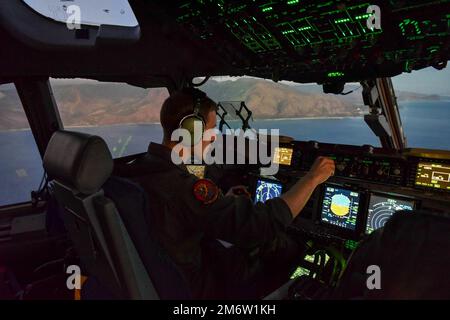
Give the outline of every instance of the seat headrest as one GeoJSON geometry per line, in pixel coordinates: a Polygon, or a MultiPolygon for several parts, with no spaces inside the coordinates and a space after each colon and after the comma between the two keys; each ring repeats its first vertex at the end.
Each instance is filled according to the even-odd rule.
{"type": "Polygon", "coordinates": [[[54,133],[49,142],[43,160],[43,165],[49,177],[72,189],[74,189],[84,194],[91,194],[99,190],[112,173],[113,167],[113,160],[110,152],[104,140],[100,137],[78,132],[62,131],[58,131],[54,133]]]}

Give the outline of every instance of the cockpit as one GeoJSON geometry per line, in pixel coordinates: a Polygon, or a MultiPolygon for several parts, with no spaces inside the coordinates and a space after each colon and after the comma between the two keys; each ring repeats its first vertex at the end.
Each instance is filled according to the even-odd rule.
{"type": "MultiPolygon", "coordinates": [[[[140,204],[140,191],[126,179],[135,174],[131,166],[145,156],[149,142],[160,142],[163,134],[159,121],[161,105],[174,92],[187,87],[200,89],[217,103],[217,133],[223,143],[215,154],[233,154],[213,163],[195,162],[186,166],[192,175],[213,181],[223,192],[238,184],[244,186],[254,205],[280,197],[310,170],[316,158],[325,157],[334,160],[335,174],[314,190],[298,217],[285,229],[287,237],[307,244],[283,283],[262,298],[298,300],[342,299],[449,299],[450,284],[442,269],[449,265],[449,239],[444,235],[450,228],[450,92],[448,84],[450,80],[450,1],[325,1],[291,0],[282,1],[176,0],[163,2],[138,0],[104,1],[49,1],[20,0],[0,2],[0,34],[5,43],[0,53],[0,146],[2,162],[0,191],[0,299],[88,299],[101,282],[112,283],[108,297],[131,299],[190,299],[189,293],[170,289],[182,280],[167,255],[151,237],[139,237],[146,222],[129,208],[140,204]],[[69,288],[67,278],[79,263],[89,270],[69,288]],[[385,295],[377,290],[377,267],[384,273],[385,295]],[[420,275],[431,280],[407,285],[406,279],[420,275]],[[83,294],[82,284],[90,277],[95,280],[83,294]],[[141,254],[147,243],[154,254],[141,254]],[[431,288],[439,281],[441,292],[431,288]],[[61,222],[57,215],[69,216],[61,222]],[[372,288],[365,280],[374,279],[372,288]]],[[[221,241],[223,248],[234,245],[221,241]]]]}

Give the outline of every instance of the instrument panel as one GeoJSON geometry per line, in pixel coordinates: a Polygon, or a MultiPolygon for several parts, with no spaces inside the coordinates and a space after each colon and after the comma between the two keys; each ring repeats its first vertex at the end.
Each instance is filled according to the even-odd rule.
{"type": "Polygon", "coordinates": [[[323,192],[323,198],[321,208],[321,214],[320,219],[323,223],[354,231],[356,228],[359,210],[361,194],[357,191],[338,186],[326,185],[323,192]]]}
{"type": "Polygon", "coordinates": [[[341,272],[345,268],[346,262],[362,240],[378,229],[383,228],[393,215],[400,211],[406,216],[425,212],[437,215],[450,216],[450,152],[431,150],[408,149],[401,152],[368,146],[356,146],[318,143],[314,141],[294,141],[282,144],[272,152],[272,162],[279,165],[278,173],[272,177],[254,176],[255,203],[259,201],[264,202],[277,196],[291,187],[308,172],[318,156],[333,158],[336,166],[335,174],[324,183],[318,186],[305,206],[286,230],[289,236],[301,243],[305,243],[306,254],[290,277],[291,280],[300,279],[289,287],[289,292],[300,296],[304,294],[301,284],[305,279],[304,275],[333,287],[338,283],[341,272]]]}
{"type": "Polygon", "coordinates": [[[450,192],[450,153],[444,152],[447,158],[443,160],[441,152],[435,151],[435,158],[431,152],[427,159],[411,151],[400,153],[370,146],[364,146],[360,147],[347,145],[323,144],[316,142],[301,142],[295,141],[275,148],[273,161],[280,165],[281,174],[293,175],[302,171],[308,171],[317,156],[325,156],[334,160],[336,166],[335,177],[396,186],[408,187],[421,190],[425,189],[435,191],[450,192]]]}
{"type": "Polygon", "coordinates": [[[416,169],[415,182],[414,182],[416,186],[422,186],[426,188],[432,188],[450,191],[450,164],[443,163],[429,162],[424,162],[420,161],[417,165],[416,169]]]}
{"type": "Polygon", "coordinates": [[[263,203],[270,199],[281,196],[283,189],[283,184],[278,181],[270,179],[264,179],[260,178],[256,180],[256,185],[254,195],[254,203],[261,202],[263,203]]]}
{"type": "Polygon", "coordinates": [[[384,226],[385,224],[394,213],[398,211],[413,211],[417,202],[413,200],[383,195],[371,194],[368,206],[367,217],[365,228],[365,233],[369,234],[378,229],[384,226]]]}
{"type": "Polygon", "coordinates": [[[450,213],[450,152],[426,150],[426,152],[411,149],[400,152],[367,146],[360,147],[347,145],[325,144],[312,141],[308,142],[294,141],[280,145],[273,153],[273,162],[279,164],[278,174],[265,182],[258,182],[257,186],[266,185],[271,191],[255,191],[255,202],[269,199],[286,190],[308,171],[317,157],[324,156],[331,158],[335,161],[336,168],[335,175],[317,189],[293,225],[313,239],[329,242],[340,242],[357,241],[383,226],[395,212],[421,209],[446,214],[450,213]]]}
{"type": "Polygon", "coordinates": [[[416,198],[410,198],[399,194],[375,192],[369,189],[364,189],[354,185],[345,185],[325,184],[321,192],[322,196],[320,203],[320,210],[313,219],[316,225],[320,225],[324,230],[328,230],[328,233],[348,239],[352,239],[356,240],[384,226],[391,216],[398,211],[412,211],[420,204],[420,200],[416,198]]]}

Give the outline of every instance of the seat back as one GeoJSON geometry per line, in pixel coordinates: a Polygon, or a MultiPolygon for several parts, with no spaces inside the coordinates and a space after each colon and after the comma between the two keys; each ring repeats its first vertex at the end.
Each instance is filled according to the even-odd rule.
{"type": "Polygon", "coordinates": [[[117,298],[144,299],[158,299],[158,295],[134,245],[126,229],[113,201],[105,196],[102,186],[111,174],[113,166],[112,158],[106,143],[99,137],[76,132],[58,131],[52,136],[44,156],[44,167],[50,179],[54,194],[60,205],[64,208],[63,219],[66,228],[82,263],[82,273],[95,277],[110,292],[117,298]]]}
{"type": "Polygon", "coordinates": [[[450,277],[448,276],[450,268],[450,217],[421,211],[409,212],[399,211],[389,220],[383,228],[374,232],[356,249],[351,258],[335,293],[333,297],[341,299],[450,299],[450,277]],[[369,277],[373,275],[379,271],[379,279],[369,277]],[[378,283],[381,288],[377,288],[378,283]]]}
{"type": "Polygon", "coordinates": [[[151,212],[147,193],[137,184],[127,179],[113,176],[108,179],[103,187],[105,196],[113,200],[131,239],[140,255],[142,261],[161,299],[191,299],[192,297],[187,282],[176,265],[155,239],[151,231],[151,212]]]}

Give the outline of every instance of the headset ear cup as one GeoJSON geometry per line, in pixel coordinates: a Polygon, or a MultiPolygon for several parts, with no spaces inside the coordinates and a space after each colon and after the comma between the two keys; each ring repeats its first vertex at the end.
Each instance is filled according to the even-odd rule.
{"type": "MultiPolygon", "coordinates": [[[[204,121],[199,117],[194,115],[191,115],[182,120],[181,126],[179,127],[188,131],[190,136],[190,142],[191,142],[190,146],[193,146],[197,144],[202,140],[205,127],[204,121]],[[197,128],[198,132],[195,132],[197,128]]],[[[188,145],[190,145],[186,143],[182,144],[188,145]]]]}

